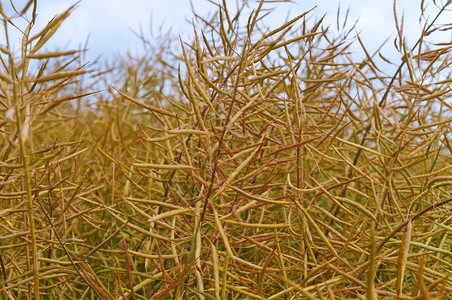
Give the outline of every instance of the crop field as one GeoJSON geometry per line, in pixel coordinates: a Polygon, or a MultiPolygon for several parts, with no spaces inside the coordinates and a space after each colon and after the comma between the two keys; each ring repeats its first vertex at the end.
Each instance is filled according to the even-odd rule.
{"type": "Polygon", "coordinates": [[[264,21],[273,15],[259,1],[245,5],[240,1],[221,1],[209,16],[194,15],[192,40],[180,39],[161,34],[152,41],[141,38],[146,50],[142,55],[129,55],[107,62],[86,62],[85,50],[48,51],[48,41],[77,7],[63,11],[42,28],[33,27],[40,10],[32,0],[8,16],[0,3],[0,17],[5,39],[0,41],[0,299],[451,299],[452,292],[452,42],[433,43],[428,40],[435,32],[452,30],[451,24],[440,24],[434,19],[449,8],[437,0],[438,14],[419,19],[423,30],[415,44],[406,43],[401,15],[397,15],[396,35],[387,43],[399,52],[400,60],[391,61],[379,52],[370,52],[348,22],[340,20],[335,31],[311,10],[269,29],[264,21]],[[13,30],[21,30],[20,44],[15,50],[8,34],[13,30]],[[352,47],[365,53],[364,59],[352,56],[352,47]],[[390,74],[383,70],[387,64],[394,66],[390,74]]]}

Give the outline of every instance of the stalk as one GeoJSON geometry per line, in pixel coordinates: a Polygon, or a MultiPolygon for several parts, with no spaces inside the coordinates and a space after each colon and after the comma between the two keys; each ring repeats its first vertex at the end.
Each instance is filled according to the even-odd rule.
{"type": "MultiPolygon", "coordinates": [[[[37,246],[35,229],[33,217],[33,205],[32,190],[30,182],[28,159],[26,151],[25,141],[24,141],[22,133],[23,128],[21,123],[21,119],[19,105],[16,105],[16,114],[17,118],[16,125],[17,123],[19,145],[21,154],[24,173],[26,194],[27,194],[27,212],[29,224],[31,241],[32,249],[32,263],[33,277],[34,287],[35,299],[40,299],[39,286],[39,264],[37,255],[38,251],[37,246]]],[[[15,93],[15,99],[17,100],[17,93],[15,93]]],[[[14,90],[16,91],[16,87],[14,90]]]]}
{"type": "MultiPolygon", "coordinates": [[[[17,134],[22,161],[24,174],[26,194],[27,196],[27,213],[30,232],[32,251],[32,265],[34,289],[35,299],[40,299],[39,286],[39,269],[38,254],[35,229],[33,218],[33,205],[32,190],[30,182],[28,159],[25,143],[23,131],[21,111],[22,101],[22,97],[19,92],[17,78],[19,78],[13,56],[10,51],[7,51],[9,60],[12,84],[13,88],[13,101],[15,108],[17,134]]],[[[5,38],[7,45],[7,50],[11,49],[10,44],[8,30],[8,18],[4,13],[3,7],[2,7],[0,2],[0,12],[3,18],[5,38]]],[[[27,39],[26,33],[23,40],[22,57],[26,63],[25,55],[26,47],[25,42],[27,39]]],[[[23,66],[22,83],[26,77],[25,74],[27,66],[23,66]]],[[[34,2],[33,16],[32,23],[34,23],[35,16],[36,2],[34,2]]],[[[30,24],[26,31],[28,32],[32,24],[30,24]]]]}

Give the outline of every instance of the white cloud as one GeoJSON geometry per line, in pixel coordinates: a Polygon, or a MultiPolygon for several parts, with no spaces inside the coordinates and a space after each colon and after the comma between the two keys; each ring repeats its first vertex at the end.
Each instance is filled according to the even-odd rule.
{"type": "MultiPolygon", "coordinates": [[[[165,29],[173,28],[173,33],[184,35],[191,32],[192,28],[186,20],[193,18],[188,0],[82,0],[78,7],[51,40],[52,48],[77,48],[85,42],[86,38],[90,36],[88,47],[90,51],[88,56],[92,58],[102,54],[106,57],[118,52],[123,53],[128,50],[140,49],[140,41],[132,34],[131,30],[138,31],[141,25],[146,34],[150,26],[149,22],[152,15],[154,29],[163,23],[165,29]]],[[[354,0],[334,0],[303,1],[299,0],[295,4],[285,3],[275,4],[279,7],[267,22],[270,26],[278,26],[284,21],[288,13],[293,17],[317,5],[317,7],[310,15],[319,17],[326,14],[325,24],[331,24],[331,29],[335,29],[337,8],[340,3],[342,16],[350,6],[349,24],[359,18],[358,27],[362,38],[371,51],[375,51],[382,42],[389,36],[395,37],[395,30],[393,14],[393,0],[366,1],[354,0]]],[[[419,23],[419,1],[405,0],[399,0],[397,3],[399,19],[405,12],[405,27],[409,42],[414,45],[421,30],[419,23]]],[[[55,15],[62,12],[77,1],[71,0],[38,0],[38,13],[37,30],[44,27],[55,15]]],[[[215,7],[206,0],[193,0],[196,10],[203,16],[215,7]]],[[[428,14],[432,20],[438,10],[434,7],[433,3],[429,3],[428,14]]],[[[15,0],[15,4],[19,9],[23,6],[26,0],[15,0]]],[[[448,39],[451,37],[442,35],[438,39],[448,39]]],[[[443,20],[452,19],[450,13],[443,20]]],[[[255,1],[249,1],[250,5],[256,5],[255,1]]]]}

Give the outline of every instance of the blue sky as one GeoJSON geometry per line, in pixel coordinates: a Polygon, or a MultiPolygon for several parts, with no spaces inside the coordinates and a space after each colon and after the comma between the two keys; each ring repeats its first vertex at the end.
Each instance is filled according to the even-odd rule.
{"type": "MultiPolygon", "coordinates": [[[[152,16],[152,25],[155,29],[162,25],[164,29],[172,28],[172,33],[186,37],[191,32],[192,28],[187,22],[192,16],[190,1],[184,0],[82,0],[78,7],[53,38],[50,42],[50,48],[69,49],[84,44],[88,36],[88,57],[93,58],[101,55],[108,58],[115,54],[125,54],[128,50],[135,51],[141,50],[141,44],[139,40],[131,31],[138,31],[142,27],[144,32],[148,34],[152,16]]],[[[288,14],[293,17],[316,6],[315,10],[310,14],[317,16],[326,15],[324,24],[332,24],[331,28],[335,29],[337,8],[340,4],[343,13],[350,7],[349,20],[353,21],[359,19],[357,27],[362,38],[371,51],[375,50],[387,37],[391,35],[390,46],[395,35],[395,31],[392,0],[380,0],[376,1],[362,0],[294,0],[293,3],[276,3],[277,9],[268,20],[270,26],[277,26],[283,23],[288,14]]],[[[397,10],[399,17],[405,14],[405,30],[410,46],[415,43],[421,31],[419,23],[420,0],[398,0],[397,5],[397,10]]],[[[36,27],[40,28],[44,27],[50,19],[76,2],[72,0],[38,0],[38,19],[36,27]]],[[[203,16],[215,8],[205,0],[192,0],[196,11],[203,16]]],[[[431,20],[438,11],[432,0],[424,0],[427,7],[427,15],[431,20]]],[[[451,38],[450,33],[432,37],[441,42],[449,42],[451,38]]],[[[452,14],[448,11],[440,21],[450,23],[452,19],[452,14]]],[[[13,3],[19,8],[22,7],[26,0],[17,0],[13,3]]],[[[257,7],[257,0],[247,0],[251,7],[257,7]]],[[[393,55],[390,50],[394,47],[389,46],[387,53],[389,57],[393,55]]],[[[232,7],[236,4],[236,0],[228,0],[232,7]]],[[[3,6],[7,8],[9,1],[2,1],[3,6]]],[[[441,5],[441,1],[437,0],[436,4],[441,5]]]]}

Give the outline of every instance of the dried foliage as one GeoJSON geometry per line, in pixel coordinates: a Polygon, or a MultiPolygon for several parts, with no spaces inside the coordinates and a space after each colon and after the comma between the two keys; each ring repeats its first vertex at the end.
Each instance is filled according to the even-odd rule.
{"type": "Polygon", "coordinates": [[[262,0],[248,16],[246,6],[230,10],[223,1],[209,18],[196,17],[192,42],[161,38],[158,46],[146,42],[147,53],[139,58],[130,56],[102,71],[97,65],[85,67],[81,51],[45,52],[43,47],[75,7],[63,12],[36,33],[31,34],[36,15],[36,1],[31,1],[10,17],[0,8],[7,41],[1,41],[0,99],[1,109],[0,135],[0,244],[1,292],[4,299],[40,298],[163,299],[295,299],[355,298],[444,299],[452,293],[452,241],[451,236],[452,168],[450,64],[451,43],[428,44],[430,33],[449,28],[428,22],[417,44],[410,48],[405,42],[402,23],[396,16],[398,35],[394,43],[403,58],[392,77],[380,70],[378,55],[370,55],[359,38],[329,32],[320,20],[314,22],[309,11],[276,28],[266,29],[262,0]],[[14,54],[7,32],[17,26],[24,32],[20,52],[14,54]],[[350,53],[350,46],[359,44],[368,56],[358,62],[350,53]],[[95,93],[98,86],[105,86],[107,91],[95,93]],[[24,29],[15,20],[27,21],[24,29]]]}

